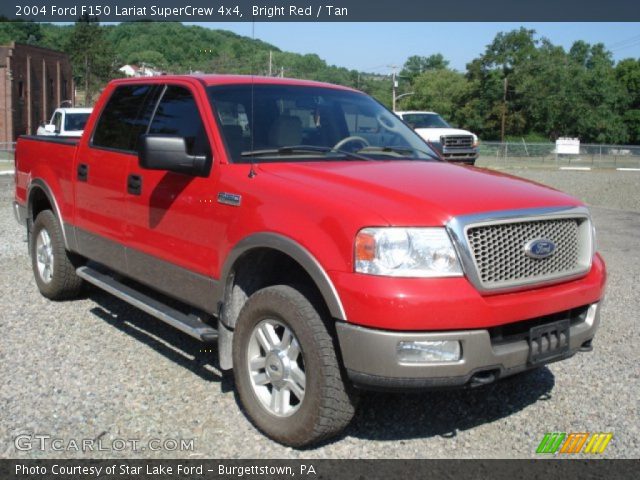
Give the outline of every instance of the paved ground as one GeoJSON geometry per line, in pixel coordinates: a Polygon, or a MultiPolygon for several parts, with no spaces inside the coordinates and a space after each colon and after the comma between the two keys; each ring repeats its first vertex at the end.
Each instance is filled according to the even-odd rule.
{"type": "Polygon", "coordinates": [[[606,457],[640,457],[639,425],[640,329],[638,325],[640,270],[640,172],[564,172],[535,170],[515,172],[578,194],[592,204],[601,249],[609,265],[610,279],[601,329],[595,343],[595,351],[483,389],[409,395],[367,394],[353,423],[340,439],[315,449],[298,452],[271,442],[254,429],[243,416],[233,394],[233,380],[217,371],[215,354],[202,351],[200,344],[104,293],[95,290],[77,302],[51,303],[39,295],[33,282],[22,231],[14,221],[10,209],[11,177],[0,177],[0,379],[0,457],[134,457],[363,458],[532,457],[545,431],[590,431],[615,432],[606,457]],[[120,447],[113,441],[139,439],[144,447],[150,439],[194,439],[193,451],[108,451],[89,453],[46,451],[17,452],[13,438],[24,434],[44,434],[62,439],[65,446],[86,439],[102,439],[103,445],[120,447]]]}

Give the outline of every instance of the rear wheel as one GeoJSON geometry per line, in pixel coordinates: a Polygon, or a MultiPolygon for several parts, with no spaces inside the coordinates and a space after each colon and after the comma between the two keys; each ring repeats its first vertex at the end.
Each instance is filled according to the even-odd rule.
{"type": "Polygon", "coordinates": [[[71,299],[77,297],[80,293],[83,283],[82,279],[76,275],[77,257],[65,249],[64,240],[61,228],[54,214],[49,209],[39,213],[34,223],[30,245],[31,251],[32,266],[36,283],[41,294],[46,297],[55,300],[71,299]]]}
{"type": "Polygon", "coordinates": [[[234,372],[239,398],[250,420],[263,432],[272,439],[289,446],[300,447],[315,443],[337,434],[349,424],[355,411],[354,399],[343,379],[331,336],[323,319],[306,297],[292,287],[280,285],[261,289],[249,298],[240,313],[234,336],[233,352],[234,372]]]}

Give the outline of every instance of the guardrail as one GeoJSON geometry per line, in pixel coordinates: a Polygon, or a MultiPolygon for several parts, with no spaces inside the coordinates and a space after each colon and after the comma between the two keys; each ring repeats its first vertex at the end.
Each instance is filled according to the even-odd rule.
{"type": "Polygon", "coordinates": [[[561,168],[589,169],[594,168],[629,168],[633,169],[640,168],[640,145],[615,145],[581,144],[579,154],[575,155],[557,154],[555,143],[499,142],[481,142],[479,165],[516,167],[521,166],[557,166],[561,168]]]}

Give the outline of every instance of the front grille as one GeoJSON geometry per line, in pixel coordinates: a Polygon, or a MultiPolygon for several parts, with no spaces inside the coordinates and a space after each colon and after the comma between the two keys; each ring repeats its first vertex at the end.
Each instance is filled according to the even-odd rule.
{"type": "Polygon", "coordinates": [[[578,218],[553,219],[484,225],[468,227],[466,234],[471,254],[474,260],[478,278],[483,288],[494,289],[540,282],[572,275],[585,269],[580,254],[584,235],[580,235],[580,224],[586,219],[578,218]],[[531,258],[525,254],[525,245],[530,241],[541,238],[552,241],[556,247],[554,253],[546,258],[531,258]]]}
{"type": "Polygon", "coordinates": [[[456,136],[443,136],[443,145],[448,148],[469,148],[473,146],[473,137],[469,135],[460,135],[456,136]]]}

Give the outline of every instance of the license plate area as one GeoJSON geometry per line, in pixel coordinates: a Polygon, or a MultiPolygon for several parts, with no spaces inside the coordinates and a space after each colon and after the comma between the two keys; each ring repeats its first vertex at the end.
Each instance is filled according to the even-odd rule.
{"type": "Polygon", "coordinates": [[[528,342],[529,340],[529,354],[528,363],[531,365],[542,364],[564,356],[569,351],[570,319],[566,319],[547,324],[533,327],[529,331],[528,342]]]}

